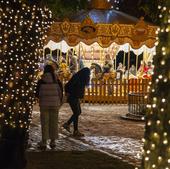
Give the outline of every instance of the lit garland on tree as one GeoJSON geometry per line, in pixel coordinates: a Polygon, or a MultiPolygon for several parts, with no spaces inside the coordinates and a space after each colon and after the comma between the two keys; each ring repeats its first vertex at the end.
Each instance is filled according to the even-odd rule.
{"type": "Polygon", "coordinates": [[[143,157],[142,166],[143,169],[170,169],[170,1],[166,0],[157,7],[160,11],[159,17],[161,21],[160,27],[157,33],[158,33],[157,53],[154,59],[155,71],[152,82],[151,89],[151,104],[147,106],[148,108],[148,112],[146,116],[146,127],[144,143],[143,157]]]}
{"type": "Polygon", "coordinates": [[[3,126],[13,129],[22,129],[26,131],[29,127],[29,123],[31,118],[31,114],[34,100],[34,84],[36,77],[36,72],[38,68],[39,57],[43,56],[42,55],[42,50],[48,29],[51,24],[51,12],[47,8],[43,8],[37,7],[34,2],[30,3],[26,3],[26,1],[16,0],[0,0],[0,21],[1,25],[0,30],[0,116],[3,120],[3,126]]]}
{"type": "Polygon", "coordinates": [[[119,10],[120,1],[119,0],[115,0],[112,2],[111,0],[112,4],[112,8],[118,10],[119,10]]]}

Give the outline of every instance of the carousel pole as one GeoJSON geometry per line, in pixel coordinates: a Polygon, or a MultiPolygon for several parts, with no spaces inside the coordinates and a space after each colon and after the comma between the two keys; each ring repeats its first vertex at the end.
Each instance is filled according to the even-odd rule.
{"type": "Polygon", "coordinates": [[[85,61],[86,56],[85,58],[86,52],[86,47],[84,50],[82,43],[81,46],[83,54],[83,58],[85,61]]]}
{"type": "Polygon", "coordinates": [[[128,72],[128,81],[129,79],[129,75],[130,63],[130,43],[128,46],[128,68],[127,66],[128,72]]]}
{"type": "Polygon", "coordinates": [[[66,56],[66,61],[67,67],[69,64],[69,60],[68,55],[68,51],[67,49],[66,56]]]}
{"type": "Polygon", "coordinates": [[[126,55],[125,51],[124,50],[123,62],[123,66],[125,66],[125,62],[126,58],[125,59],[126,55]]]}
{"type": "Polygon", "coordinates": [[[85,47],[84,49],[82,44],[81,43],[81,47],[83,55],[82,56],[85,61],[86,49],[85,47]]]}
{"type": "Polygon", "coordinates": [[[129,75],[130,61],[130,43],[128,46],[128,68],[127,66],[128,70],[128,78],[127,76],[128,82],[128,96],[129,94],[129,84],[130,86],[129,81],[129,75]]]}
{"type": "Polygon", "coordinates": [[[102,62],[103,64],[105,59],[104,52],[105,52],[103,48],[102,53],[102,62]]]}
{"type": "Polygon", "coordinates": [[[137,49],[136,61],[136,74],[138,70],[138,59],[139,53],[138,55],[138,51],[137,49]]]}
{"type": "Polygon", "coordinates": [[[114,56],[115,52],[114,54],[114,48],[112,46],[112,53],[113,65],[115,71],[116,71],[115,58],[115,54],[114,56]]]}
{"type": "Polygon", "coordinates": [[[59,49],[57,49],[57,62],[59,62],[59,49]]]}
{"type": "Polygon", "coordinates": [[[117,55],[115,53],[115,71],[117,68],[117,55]]]}
{"type": "Polygon", "coordinates": [[[91,48],[91,52],[92,58],[92,62],[94,62],[94,49],[92,45],[91,48]]]}
{"type": "Polygon", "coordinates": [[[145,63],[147,56],[146,58],[147,52],[145,45],[144,47],[143,59],[143,63],[145,63]]]}

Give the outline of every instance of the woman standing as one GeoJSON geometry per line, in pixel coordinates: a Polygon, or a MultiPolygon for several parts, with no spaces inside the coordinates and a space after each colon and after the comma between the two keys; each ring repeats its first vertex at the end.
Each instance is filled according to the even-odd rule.
{"type": "Polygon", "coordinates": [[[55,147],[55,141],[58,137],[58,115],[59,109],[62,103],[63,92],[62,85],[58,78],[57,78],[53,68],[51,65],[46,65],[44,69],[44,72],[41,79],[40,81],[39,79],[38,86],[39,101],[40,111],[41,126],[42,134],[42,140],[40,144],[40,148],[45,149],[46,149],[47,144],[47,140],[50,139],[50,147],[53,148],[55,147]]]}
{"type": "Polygon", "coordinates": [[[90,69],[88,68],[83,68],[75,74],[74,74],[70,80],[65,86],[65,91],[67,96],[67,100],[72,110],[73,114],[70,118],[63,126],[67,131],[71,132],[70,129],[70,124],[73,123],[74,127],[73,137],[74,136],[84,136],[78,129],[78,120],[79,116],[81,113],[80,98],[81,100],[84,96],[85,91],[85,87],[89,85],[90,75],[90,69]]]}

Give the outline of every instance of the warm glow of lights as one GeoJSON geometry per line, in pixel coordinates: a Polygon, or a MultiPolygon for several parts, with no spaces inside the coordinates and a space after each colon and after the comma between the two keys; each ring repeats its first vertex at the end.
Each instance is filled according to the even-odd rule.
{"type": "Polygon", "coordinates": [[[162,3],[158,5],[159,13],[159,17],[161,22],[160,27],[156,32],[158,36],[156,44],[157,48],[157,53],[154,57],[154,61],[156,70],[152,80],[151,91],[151,97],[150,104],[146,106],[148,110],[147,114],[148,114],[146,125],[147,123],[146,128],[145,139],[143,155],[144,163],[142,167],[144,169],[161,169],[159,168],[169,169],[170,159],[170,140],[169,142],[170,135],[169,128],[170,122],[170,118],[169,114],[170,110],[169,103],[170,85],[169,87],[170,81],[170,69],[169,65],[170,47],[169,45],[170,37],[169,31],[170,29],[169,25],[170,21],[170,8],[168,0],[162,1],[162,3]]]}
{"type": "Polygon", "coordinates": [[[23,128],[28,128],[31,117],[31,113],[33,104],[35,100],[34,97],[34,90],[36,78],[36,72],[38,68],[37,62],[38,63],[44,44],[45,37],[49,28],[51,24],[51,13],[46,7],[42,8],[38,7],[35,5],[24,4],[24,1],[14,0],[6,1],[0,0],[0,21],[1,25],[0,30],[0,43],[2,48],[0,50],[0,94],[0,108],[1,112],[0,114],[0,118],[4,117],[5,124],[13,128],[19,127],[25,129],[23,128]],[[17,9],[14,7],[17,6],[17,9]]]}

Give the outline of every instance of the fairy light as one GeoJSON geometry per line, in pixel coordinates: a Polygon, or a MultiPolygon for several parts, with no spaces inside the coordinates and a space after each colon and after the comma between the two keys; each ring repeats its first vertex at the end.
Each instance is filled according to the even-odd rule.
{"type": "Polygon", "coordinates": [[[152,168],[156,168],[156,165],[154,164],[153,163],[152,168]]]}
{"type": "Polygon", "coordinates": [[[142,118],[141,116],[141,120],[145,120],[145,119],[144,115],[142,118]]]}
{"type": "Polygon", "coordinates": [[[163,144],[167,145],[168,144],[168,140],[166,138],[163,142],[163,144]]]}
{"type": "Polygon", "coordinates": [[[162,157],[160,155],[158,158],[158,162],[161,162],[162,161],[162,157]]]}
{"type": "Polygon", "coordinates": [[[149,161],[149,157],[145,157],[145,161],[149,161]]]}
{"type": "Polygon", "coordinates": [[[156,104],[153,104],[152,107],[155,108],[156,108],[156,104]]]}
{"type": "Polygon", "coordinates": [[[29,3],[25,4],[24,1],[14,0],[6,1],[0,0],[0,21],[1,25],[0,30],[0,44],[2,47],[0,50],[0,100],[1,100],[0,107],[0,116],[3,120],[5,125],[12,128],[17,128],[28,129],[31,120],[31,116],[32,106],[34,102],[34,83],[36,76],[33,76],[38,68],[38,58],[42,55],[41,50],[42,50],[46,34],[51,24],[52,17],[51,13],[47,7],[41,8],[33,4],[29,6],[29,3]],[[15,8],[17,5],[17,9],[15,8]]]}
{"type": "Polygon", "coordinates": [[[151,144],[151,150],[154,150],[155,148],[155,144],[151,144]]]}
{"type": "Polygon", "coordinates": [[[150,121],[148,121],[147,124],[149,126],[151,126],[152,122],[150,121]]]}
{"type": "Polygon", "coordinates": [[[169,101],[170,89],[170,65],[169,67],[170,59],[170,48],[169,44],[170,38],[169,26],[170,20],[170,5],[169,0],[161,1],[162,3],[158,6],[159,12],[159,16],[161,23],[159,29],[157,29],[156,33],[158,36],[157,41],[155,44],[157,47],[156,54],[154,57],[154,62],[156,70],[153,76],[151,88],[150,104],[147,105],[148,112],[146,118],[146,129],[144,146],[142,154],[143,154],[143,158],[142,169],[170,169],[170,131],[169,133],[170,125],[170,109],[169,105],[170,99],[169,101]]]}
{"type": "Polygon", "coordinates": [[[160,125],[161,121],[159,120],[157,120],[156,123],[158,125],[160,125]]]}
{"type": "Polygon", "coordinates": [[[166,99],[164,97],[161,101],[163,102],[161,103],[165,103],[166,101],[166,99]]]}
{"type": "Polygon", "coordinates": [[[165,60],[162,60],[161,63],[162,66],[166,65],[165,64],[165,60]]]}

